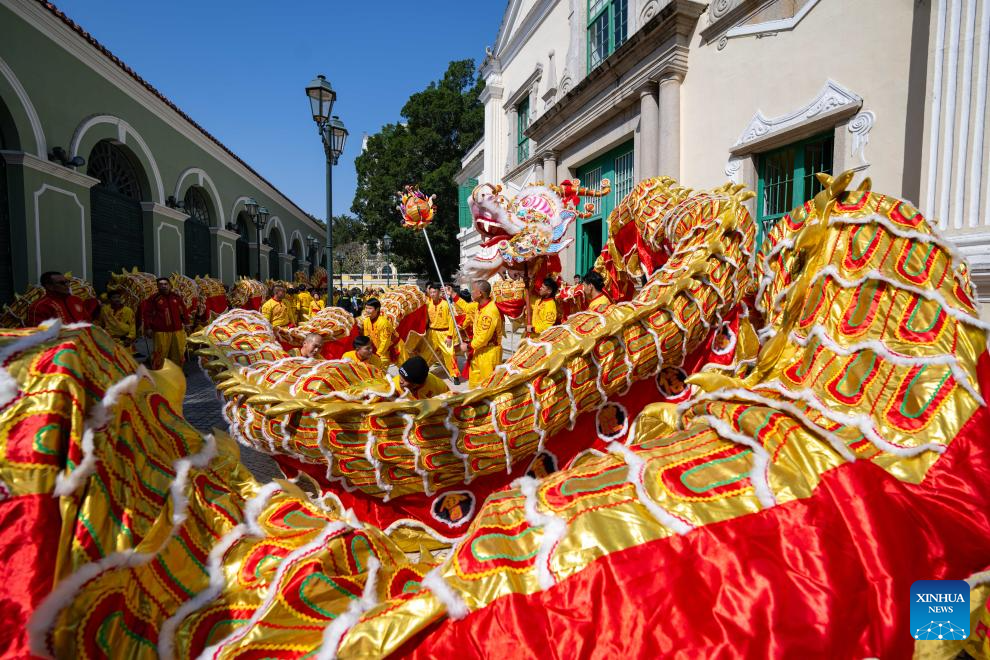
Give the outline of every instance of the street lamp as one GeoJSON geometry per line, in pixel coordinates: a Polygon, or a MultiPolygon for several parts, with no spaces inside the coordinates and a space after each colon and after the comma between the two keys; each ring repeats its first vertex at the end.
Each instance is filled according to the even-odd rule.
{"type": "Polygon", "coordinates": [[[386,255],[387,286],[389,288],[391,284],[390,280],[391,276],[390,251],[392,243],[392,238],[386,233],[383,238],[383,245],[385,249],[386,255]]]}
{"type": "Polygon", "coordinates": [[[309,251],[307,255],[307,259],[310,263],[310,276],[312,276],[316,266],[318,266],[318,259],[316,264],[313,259],[316,259],[318,245],[319,245],[318,239],[311,235],[307,235],[307,244],[309,248],[309,251]]]}
{"type": "Polygon", "coordinates": [[[248,215],[256,228],[257,248],[257,276],[258,281],[262,281],[260,270],[261,258],[261,247],[262,241],[261,237],[262,231],[267,224],[270,214],[268,209],[263,206],[259,206],[258,202],[252,198],[248,198],[245,202],[245,208],[248,215]]]}
{"type": "Polygon", "coordinates": [[[327,232],[326,248],[328,252],[327,264],[328,278],[327,306],[332,306],[333,266],[332,201],[332,169],[337,163],[343,151],[348,132],[338,117],[331,115],[336,98],[336,93],[323,75],[318,75],[306,88],[306,93],[310,103],[313,120],[317,125],[319,134],[323,143],[326,156],[327,232]]]}

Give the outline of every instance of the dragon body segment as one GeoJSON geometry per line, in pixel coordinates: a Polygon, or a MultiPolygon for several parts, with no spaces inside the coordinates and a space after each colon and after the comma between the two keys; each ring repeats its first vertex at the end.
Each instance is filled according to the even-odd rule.
{"type": "MultiPolygon", "coordinates": [[[[783,218],[756,255],[745,254],[753,227],[730,190],[715,191],[693,206],[690,195],[671,204],[662,235],[680,237],[638,296],[607,313],[576,319],[590,328],[585,342],[559,327],[530,344],[481,391],[452,399],[465,409],[488,397],[504,408],[505,435],[532,431],[535,416],[602,398],[634,377],[677,363],[743,294],[755,291],[754,327],[735,325],[733,362],[694,369],[686,398],[647,405],[624,436],[551,474],[524,477],[490,495],[448,550],[409,545],[405,532],[360,521],[328,495],[312,499],[288,481],[259,486],[236,461],[236,450],[226,437],[199,436],[179,415],[181,376],[145,373],[97,327],[0,331],[4,389],[0,390],[0,515],[19,520],[0,531],[5,557],[32,557],[43,570],[14,572],[0,586],[0,599],[14,604],[5,651],[22,655],[164,657],[267,655],[349,657],[473,655],[497,648],[519,655],[548,649],[580,657],[608,649],[637,654],[764,656],[818,648],[824,657],[904,657],[913,651],[906,594],[922,565],[931,579],[970,579],[983,604],[990,556],[990,414],[984,400],[990,386],[986,325],[977,320],[966,265],[910,204],[868,190],[847,191],[850,176],[827,179],[824,192],[783,218]],[[617,369],[613,381],[579,382],[573,397],[529,412],[517,389],[528,377],[537,393],[574,383],[560,374],[590,355],[591,374],[617,369]],[[663,336],[648,321],[659,316],[678,331],[663,336]],[[541,347],[554,331],[574,340],[541,347]],[[629,357],[609,357],[625,343],[629,357]]],[[[325,424],[365,405],[416,425],[436,414],[444,401],[400,403],[342,401],[343,386],[375,380],[371,372],[342,376],[311,395],[326,411],[246,397],[245,409],[279,418],[315,414],[325,424]]],[[[223,344],[215,324],[211,366],[218,374],[295,372],[304,367],[293,358],[243,361],[223,344]]],[[[963,643],[973,657],[990,657],[986,637],[963,643]]],[[[274,433],[271,442],[293,446],[293,435],[274,433]]],[[[257,329],[255,317],[241,316],[239,330],[257,329]]],[[[275,396],[291,385],[272,383],[275,396]]]]}

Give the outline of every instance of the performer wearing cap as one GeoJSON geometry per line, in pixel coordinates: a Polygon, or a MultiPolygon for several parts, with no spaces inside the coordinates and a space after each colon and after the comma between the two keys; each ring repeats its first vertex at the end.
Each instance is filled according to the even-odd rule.
{"type": "Polygon", "coordinates": [[[377,298],[371,298],[365,305],[365,315],[362,320],[363,334],[370,338],[375,347],[375,352],[384,365],[401,362],[404,357],[401,342],[396,335],[394,327],[390,319],[381,313],[381,303],[377,298]]]}
{"type": "Polygon", "coordinates": [[[27,319],[28,327],[36,326],[49,319],[57,318],[64,323],[86,322],[91,320],[92,312],[84,301],[70,293],[69,281],[63,273],[55,271],[48,271],[41,275],[40,282],[45,291],[44,296],[32,304],[28,310],[27,319]]]}
{"type": "Polygon", "coordinates": [[[141,320],[145,335],[153,338],[152,368],[161,369],[166,358],[180,366],[184,363],[186,340],[186,329],[190,324],[189,314],[181,297],[171,290],[171,284],[168,278],[162,277],[156,281],[158,292],[142,303],[141,320]]]}
{"type": "Polygon", "coordinates": [[[491,284],[485,280],[476,280],[472,285],[472,298],[478,305],[473,337],[470,343],[462,342],[461,351],[467,354],[470,348],[471,354],[469,384],[472,388],[484,383],[502,360],[502,337],[504,333],[504,323],[501,313],[491,298],[491,284]]]}
{"type": "Polygon", "coordinates": [[[590,300],[587,310],[601,313],[605,311],[611,306],[611,302],[604,292],[605,282],[601,274],[593,270],[587,273],[583,278],[583,286],[585,298],[590,300]]]}
{"type": "Polygon", "coordinates": [[[108,332],[115,341],[128,348],[134,343],[136,336],[135,316],[133,310],[123,304],[123,294],[119,291],[111,291],[110,296],[110,305],[102,305],[97,323],[108,332]]]}
{"type": "Polygon", "coordinates": [[[280,284],[276,284],[273,288],[273,292],[272,297],[263,304],[260,310],[267,320],[271,323],[273,327],[289,327],[292,323],[291,313],[285,301],[286,295],[286,290],[284,286],[280,284]]]}
{"type": "Polygon", "coordinates": [[[430,373],[425,359],[420,356],[413,356],[403,363],[393,381],[400,398],[404,398],[418,400],[433,397],[448,392],[449,389],[444,381],[430,373]]]}
{"type": "Polygon", "coordinates": [[[341,360],[349,360],[354,362],[368,364],[383,370],[387,369],[375,352],[375,348],[370,338],[365,335],[358,335],[353,341],[353,350],[347,352],[342,356],[341,360]]]}
{"type": "Polygon", "coordinates": [[[457,370],[453,355],[455,330],[454,321],[450,312],[450,306],[442,297],[442,289],[439,283],[429,284],[428,291],[429,299],[427,303],[427,309],[429,322],[425,339],[432,350],[431,357],[435,355],[436,359],[443,360],[443,365],[447,372],[452,378],[456,378],[457,370]]]}
{"type": "Polygon", "coordinates": [[[538,335],[548,328],[560,322],[560,315],[557,304],[556,297],[558,290],[558,283],[552,277],[546,277],[541,284],[539,291],[540,299],[533,303],[532,318],[532,324],[528,329],[528,335],[538,335]]]}

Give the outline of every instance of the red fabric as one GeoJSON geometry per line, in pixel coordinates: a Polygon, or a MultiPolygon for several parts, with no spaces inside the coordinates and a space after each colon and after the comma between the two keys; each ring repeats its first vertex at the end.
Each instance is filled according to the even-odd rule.
{"type": "Polygon", "coordinates": [[[405,315],[399,323],[395,331],[400,339],[406,340],[410,332],[415,332],[420,335],[425,335],[428,321],[427,305],[424,305],[409,314],[405,315]]]}
{"type": "Polygon", "coordinates": [[[494,301],[496,306],[504,316],[514,319],[519,319],[523,314],[526,307],[524,299],[519,299],[517,300],[506,301],[500,302],[494,301]]]}
{"type": "Polygon", "coordinates": [[[219,315],[228,310],[228,303],[225,295],[218,295],[207,298],[204,303],[205,309],[206,307],[207,318],[213,318],[213,315],[219,315]]]}
{"type": "MultiPolygon", "coordinates": [[[[914,643],[909,632],[911,583],[920,579],[963,579],[987,566],[990,553],[990,411],[984,406],[973,415],[920,485],[901,482],[867,460],[848,463],[826,473],[812,496],[747,516],[699,528],[687,534],[640,545],[596,560],[589,567],[540,594],[507,596],[457,622],[447,619],[429,628],[404,649],[416,657],[694,657],[911,658],[914,643]]],[[[984,353],[978,366],[983,393],[990,393],[990,358],[984,353]]]]}
{"type": "Polygon", "coordinates": [[[0,626],[0,657],[30,657],[26,625],[32,614],[53,587],[56,554],[55,547],[60,536],[61,524],[59,500],[48,493],[20,496],[0,501],[0,564],[4,570],[4,579],[0,581],[0,610],[4,626],[0,626]]]}
{"type": "Polygon", "coordinates": [[[93,313],[99,304],[97,300],[85,301],[73,295],[62,297],[47,293],[29,307],[27,318],[27,327],[36,326],[49,319],[55,318],[59,319],[64,323],[86,322],[92,320],[93,313]]]}
{"type": "Polygon", "coordinates": [[[348,351],[352,350],[353,346],[353,340],[359,335],[358,324],[355,323],[350,333],[334,341],[325,341],[321,349],[321,354],[324,359],[331,360],[339,359],[348,351]]]}
{"type": "Polygon", "coordinates": [[[146,328],[150,328],[153,332],[171,332],[180,330],[190,322],[188,312],[182,299],[178,294],[172,292],[166,295],[157,293],[147,299],[142,303],[141,310],[142,325],[146,328]]]}

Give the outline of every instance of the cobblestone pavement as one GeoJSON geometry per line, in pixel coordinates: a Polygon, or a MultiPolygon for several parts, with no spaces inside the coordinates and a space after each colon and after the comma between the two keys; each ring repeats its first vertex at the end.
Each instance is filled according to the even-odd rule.
{"type": "MultiPolygon", "coordinates": [[[[187,362],[184,369],[187,381],[187,390],[183,405],[183,415],[199,432],[208,433],[215,428],[227,432],[228,426],[221,413],[221,401],[213,384],[202,370],[195,363],[187,362]]],[[[240,451],[240,460],[250,471],[259,482],[264,483],[283,476],[277,465],[271,457],[247,447],[239,445],[240,451]]]]}

